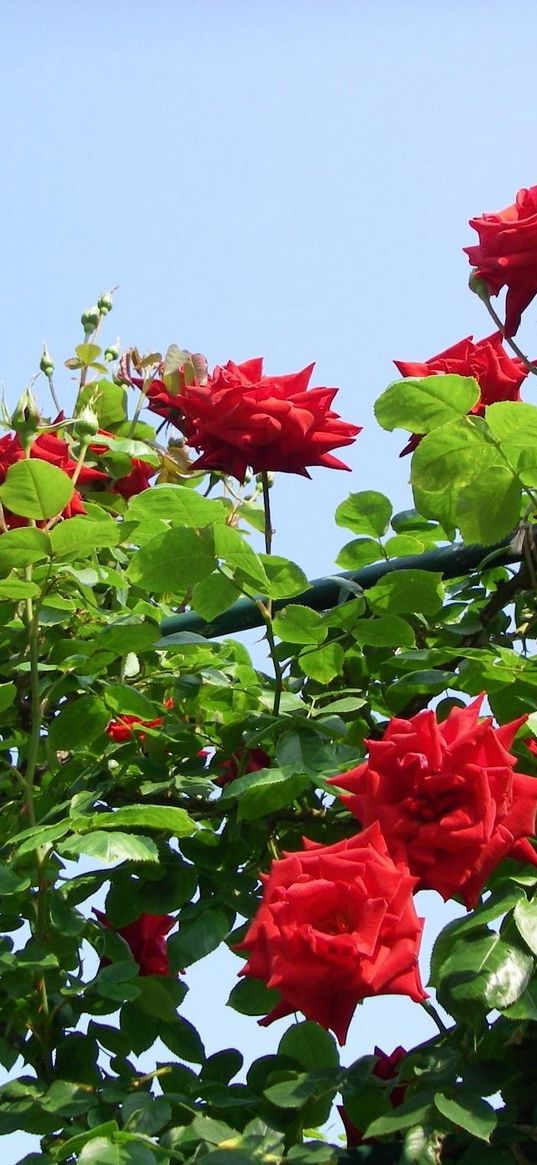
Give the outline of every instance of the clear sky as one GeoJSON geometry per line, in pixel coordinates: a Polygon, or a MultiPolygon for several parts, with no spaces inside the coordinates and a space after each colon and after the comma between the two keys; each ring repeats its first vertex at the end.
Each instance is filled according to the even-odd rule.
{"type": "MultiPolygon", "coordinates": [[[[80,339],[79,316],[106,288],[120,284],[107,336],[144,349],[164,349],[171,342],[206,353],[211,364],[265,355],[267,372],[289,372],[317,360],[314,383],[341,386],[337,407],[346,420],[365,425],[353,449],[344,452],[353,474],[314,470],[312,483],[289,476],[274,487],[275,550],[298,560],[312,577],[330,572],[345,534],[331,525],[333,510],[349,491],[375,487],[391,495],[399,509],[409,504],[408,461],[398,462],[401,435],[383,434],[374,423],[371,403],[395,373],[391,359],[422,360],[473,332],[477,339],[491,332],[483,306],[467,291],[468,263],[460,248],[474,241],[467,218],[509,204],[519,186],[536,184],[535,147],[537,9],[531,0],[483,0],[432,3],[421,0],[95,0],[17,0],[0,11],[0,93],[2,112],[0,380],[11,405],[37,368],[43,338],[59,366],[80,339]]],[[[252,1057],[273,1046],[278,1036],[211,1004],[229,965],[212,961],[188,977],[193,986],[187,1014],[197,1018],[211,1050],[235,1040],[252,1057]]],[[[346,1061],[380,1046],[414,1043],[432,1033],[430,1023],[413,1004],[382,1000],[366,1004],[352,1025],[346,1061]]],[[[534,356],[537,307],[532,305],[519,338],[534,356]]],[[[30,1139],[13,1137],[4,1165],[18,1161],[30,1139]]],[[[56,381],[63,400],[73,391],[66,371],[56,381]]],[[[435,906],[430,927],[448,915],[435,906]]],[[[44,386],[38,394],[48,410],[44,386]]]]}

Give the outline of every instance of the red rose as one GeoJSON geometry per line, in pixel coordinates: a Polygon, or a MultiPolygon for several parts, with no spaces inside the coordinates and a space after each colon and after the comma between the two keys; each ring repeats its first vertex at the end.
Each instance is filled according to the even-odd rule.
{"type": "Polygon", "coordinates": [[[183,428],[189,444],[202,453],[191,467],[195,469],[221,470],[243,481],[248,466],[256,473],[263,471],[285,471],[309,476],[306,466],[322,465],[340,469],[349,468],[329,451],[335,448],[352,444],[361,427],[344,422],[330,407],[338,390],[334,388],[307,389],[314,365],[294,374],[272,377],[262,376],[262,359],[253,359],[238,366],[230,361],[225,367],[217,366],[205,384],[198,383],[186,384],[175,400],[176,407],[181,409],[184,416],[183,428]]]}
{"type": "Polygon", "coordinates": [[[157,975],[170,975],[170,969],[166,947],[166,936],[176,923],[172,915],[155,915],[144,913],[136,920],[124,926],[115,928],[109,922],[104,912],[93,908],[93,912],[104,927],[115,930],[126,942],[130,949],[134,959],[138,965],[140,976],[157,975]]]}
{"type": "MultiPolygon", "coordinates": [[[[397,1076],[401,1061],[406,1057],[407,1051],[399,1045],[389,1056],[376,1046],[373,1053],[377,1058],[372,1068],[372,1075],[384,1081],[388,1081],[397,1076]]],[[[375,1143],[378,1138],[368,1138],[364,1140],[361,1130],[356,1127],[348,1115],[344,1106],[337,1106],[344,1126],[347,1137],[347,1148],[356,1147],[364,1143],[375,1143]]],[[[403,1103],[406,1091],[408,1085],[404,1084],[393,1088],[390,1092],[389,1097],[392,1108],[396,1108],[403,1103]]]]}
{"type": "Polygon", "coordinates": [[[503,286],[507,286],[505,332],[506,337],[514,336],[519,328],[522,314],[537,293],[537,186],[519,190],[514,204],[498,212],[485,214],[470,220],[470,226],[478,232],[479,244],[464,248],[475,271],[475,276],[484,281],[490,294],[497,295],[503,286]]]}
{"type": "Polygon", "coordinates": [[[220,775],[212,779],[216,785],[223,788],[239,776],[259,771],[271,766],[271,759],[263,749],[258,748],[240,749],[233,753],[231,757],[217,765],[220,775]]]}
{"type": "Polygon", "coordinates": [[[491,717],[479,718],[482,694],[465,708],[453,708],[444,722],[438,725],[434,711],[426,709],[410,719],[392,719],[381,741],[369,741],[369,760],[329,782],[349,791],[342,799],[364,828],[377,821],[395,860],[406,861],[411,872],[418,880],[418,889],[436,889],[446,900],[460,894],[468,909],[475,906],[487,878],[505,856],[537,864],[537,855],[527,838],[534,833],[537,804],[537,779],[513,771],[516,759],[507,751],[526,716],[494,730],[491,717]]]}
{"type": "MultiPolygon", "coordinates": [[[[475,415],[484,415],[486,406],[501,401],[518,401],[520,397],[520,386],[528,374],[528,370],[521,359],[509,357],[503,348],[501,332],[496,332],[474,344],[472,336],[465,338],[444,351],[424,362],[393,361],[403,377],[425,377],[435,374],[456,374],[475,378],[481,390],[480,399],[470,412],[475,415]]],[[[400,456],[412,452],[418,445],[422,435],[413,434],[400,456]]]]}
{"type": "MultiPolygon", "coordinates": [[[[138,727],[153,728],[160,727],[164,722],[162,717],[158,717],[152,720],[144,720],[137,716],[125,714],[116,718],[109,723],[106,729],[107,735],[116,743],[122,743],[131,739],[135,734],[134,729],[138,727]]],[[[139,739],[143,742],[145,734],[141,733],[139,739]]]]}
{"type": "Polygon", "coordinates": [[[262,1026],[298,1010],[334,1033],[343,1044],[355,1008],[365,997],[383,994],[404,994],[419,1002],[426,998],[420,979],[418,957],[423,921],[417,917],[412,897],[415,881],[403,863],[395,863],[388,853],[377,822],[370,829],[328,847],[305,840],[305,852],[289,853],[272,865],[269,875],[265,877],[262,903],[242,943],[236,949],[249,951],[248,961],[241,974],[266,981],[269,987],[278,989],[282,999],[262,1022],[262,1026]]]}
{"type": "MultiPolygon", "coordinates": [[[[71,458],[68,443],[54,433],[43,433],[36,438],[31,446],[30,457],[46,461],[55,466],[72,478],[77,462],[71,458]]],[[[9,467],[25,457],[18,435],[9,433],[0,439],[0,484],[4,481],[9,467]]],[[[66,518],[86,513],[80,493],[75,489],[69,502],[62,512],[62,516],[66,518]]],[[[106,479],[106,475],[91,467],[83,466],[77,478],[78,484],[83,485],[106,479]]],[[[4,509],[4,516],[7,528],[16,528],[28,525],[28,519],[4,509]]]]}

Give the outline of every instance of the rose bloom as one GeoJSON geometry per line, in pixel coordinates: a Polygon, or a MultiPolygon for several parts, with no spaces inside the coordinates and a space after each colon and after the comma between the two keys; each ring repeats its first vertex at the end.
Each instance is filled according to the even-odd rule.
{"type": "Polygon", "coordinates": [[[320,465],[340,469],[350,468],[330,452],[334,448],[351,444],[362,429],[342,420],[331,408],[337,388],[308,388],[314,364],[295,374],[264,377],[262,359],[253,359],[239,365],[229,362],[223,367],[217,366],[207,382],[186,384],[175,400],[175,407],[181,409],[184,417],[183,430],[189,444],[202,453],[190,468],[222,471],[242,481],[249,466],[255,474],[264,471],[283,471],[309,476],[306,466],[320,465]]]}
{"type": "Polygon", "coordinates": [[[231,757],[217,765],[220,775],[213,778],[214,784],[223,788],[239,776],[256,772],[271,766],[271,759],[263,749],[259,748],[240,749],[233,753],[231,757]]]}
{"type": "Polygon", "coordinates": [[[412,897],[416,882],[403,863],[396,863],[389,855],[377,822],[353,838],[327,846],[304,840],[305,852],[288,853],[273,863],[269,874],[262,876],[264,889],[262,901],[242,943],[236,949],[249,951],[248,961],[240,974],[263,980],[270,987],[278,990],[282,999],[260,1023],[264,1026],[297,1010],[334,1033],[343,1045],[355,1008],[364,998],[381,994],[405,994],[418,1003],[426,998],[419,975],[418,955],[423,923],[417,916],[412,897]]]}
{"type": "Polygon", "coordinates": [[[140,976],[157,975],[170,975],[170,969],[166,947],[166,936],[175,924],[175,918],[170,915],[156,915],[144,913],[136,920],[124,926],[115,928],[109,922],[104,912],[93,907],[93,912],[101,924],[108,929],[114,929],[126,942],[138,967],[140,976]]]}
{"type": "Polygon", "coordinates": [[[483,694],[464,708],[453,708],[444,722],[439,724],[433,710],[425,710],[408,720],[392,718],[382,740],[369,742],[369,759],[352,770],[331,779],[330,783],[349,791],[341,798],[364,828],[377,821],[395,860],[406,861],[411,872],[418,880],[418,889],[436,889],[446,901],[460,894],[468,909],[474,907],[489,875],[503,858],[515,858],[537,865],[537,854],[527,839],[534,833],[537,807],[537,779],[514,771],[516,759],[508,750],[525,717],[495,729],[491,717],[479,718],[483,694]]]}
{"type": "MultiPolygon", "coordinates": [[[[397,1076],[401,1062],[406,1057],[407,1053],[403,1047],[399,1046],[389,1055],[376,1046],[374,1050],[376,1061],[372,1068],[371,1074],[381,1080],[388,1081],[397,1076]]],[[[357,1128],[348,1115],[344,1106],[338,1106],[338,1111],[341,1117],[347,1137],[347,1148],[356,1147],[364,1143],[368,1144],[375,1143],[379,1138],[363,1138],[362,1132],[357,1128]]],[[[406,1083],[397,1086],[391,1090],[389,1097],[392,1108],[396,1108],[403,1103],[407,1087],[406,1083]]]]}
{"type": "MultiPolygon", "coordinates": [[[[76,467],[76,461],[71,458],[68,443],[54,433],[42,433],[33,441],[30,452],[31,457],[46,461],[63,471],[67,476],[72,477],[76,467]]],[[[4,481],[9,467],[24,458],[24,452],[17,434],[9,433],[0,439],[0,484],[4,481]]],[[[77,480],[78,485],[90,485],[107,480],[106,475],[94,468],[83,465],[77,480]]],[[[62,516],[66,518],[86,513],[80,492],[76,488],[69,502],[62,512],[62,516]]],[[[12,513],[9,509],[4,509],[5,524],[9,529],[28,525],[29,519],[12,513]]]]}
{"type": "Polygon", "coordinates": [[[537,293],[537,186],[518,191],[515,203],[498,212],[488,213],[470,220],[470,225],[479,235],[479,244],[463,248],[475,270],[475,277],[484,281],[490,294],[497,295],[503,286],[507,286],[505,330],[506,337],[514,336],[519,328],[522,314],[537,293]]]}
{"type": "MultiPolygon", "coordinates": [[[[162,716],[149,721],[133,715],[124,714],[112,720],[108,725],[106,729],[106,734],[116,743],[122,743],[131,739],[136,734],[134,730],[139,727],[150,728],[160,727],[164,723],[162,716]]],[[[145,734],[141,733],[139,739],[143,742],[145,734]]]]}
{"type": "MultiPolygon", "coordinates": [[[[393,361],[403,377],[426,377],[435,374],[455,374],[476,379],[480,389],[480,401],[469,411],[474,415],[484,415],[486,406],[501,401],[518,401],[520,397],[520,388],[529,371],[521,359],[508,356],[503,347],[501,332],[496,332],[474,344],[472,335],[464,339],[424,362],[393,361]]],[[[413,434],[400,456],[413,452],[421,440],[422,434],[413,434]]]]}

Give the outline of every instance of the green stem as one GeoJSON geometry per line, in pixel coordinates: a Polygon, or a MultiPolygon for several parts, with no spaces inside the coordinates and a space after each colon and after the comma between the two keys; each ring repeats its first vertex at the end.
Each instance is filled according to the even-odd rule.
{"type": "Polygon", "coordinates": [[[433,1020],[441,1034],[445,1034],[448,1030],[447,1026],[444,1023],[435,1007],[428,999],[420,1003],[420,1005],[423,1009],[430,1017],[433,1020]]]}
{"type": "MultiPolygon", "coordinates": [[[[266,628],[266,636],[274,671],[275,684],[273,713],[276,717],[279,713],[283,688],[283,670],[278,658],[275,638],[272,623],[272,600],[268,598],[267,602],[259,602],[258,606],[263,616],[266,628]]],[[[273,533],[270,503],[270,489],[267,470],[261,473],[264,514],[265,519],[264,525],[265,553],[270,556],[272,550],[272,539],[273,533]]]]}
{"type": "Polygon", "coordinates": [[[505,326],[493,307],[489,299],[484,298],[483,301],[491,317],[502,334],[503,340],[522,361],[530,372],[537,376],[537,365],[531,362],[527,356],[522,351],[514,340],[510,337],[505,336],[504,328],[505,326]]]}
{"type": "MultiPolygon", "coordinates": [[[[34,828],[37,823],[33,792],[41,737],[42,715],[39,687],[39,675],[38,610],[31,597],[25,600],[25,621],[27,625],[30,669],[31,730],[24,774],[25,798],[29,824],[34,828]]],[[[36,850],[37,882],[37,893],[35,903],[35,937],[39,942],[45,939],[47,927],[47,901],[48,885],[46,872],[47,854],[41,847],[36,850]]],[[[39,1036],[43,1049],[45,1074],[49,1077],[52,1073],[52,1063],[49,1042],[49,1004],[45,977],[41,976],[35,983],[39,999],[39,1011],[43,1021],[39,1036]]],[[[32,565],[25,569],[26,580],[32,582],[32,565]]]]}

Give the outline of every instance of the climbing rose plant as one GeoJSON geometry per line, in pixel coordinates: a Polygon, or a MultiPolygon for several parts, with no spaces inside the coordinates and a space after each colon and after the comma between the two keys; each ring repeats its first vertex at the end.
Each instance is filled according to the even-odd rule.
{"type": "Polygon", "coordinates": [[[521,399],[537,370],[512,337],[537,289],[536,186],[505,211],[472,219],[480,244],[466,248],[474,268],[470,281],[495,323],[492,336],[459,339],[433,358],[395,363],[402,376],[381,394],[374,409],[380,427],[406,431],[413,502],[398,514],[378,490],[353,491],[336,509],[335,524],[348,532],[329,585],[312,590],[301,568],[272,546],[278,476],[349,469],[339,456],[361,432],[337,413],[337,389],[311,386],[313,367],[283,375],[265,372],[260,358],[209,367],[206,357],[171,344],[165,352],[120,351],[100,338],[113,301],[108,293],[82,315],[83,338],[65,365],[77,382],[73,409],[58,397],[59,378],[46,347],[39,363],[49,414],[27,389],[3,424],[0,446],[0,789],[2,793],[0,963],[0,1135],[22,1130],[37,1139],[23,1165],[164,1165],[335,1164],[340,1161],[519,1165],[536,1159],[537,1000],[537,712],[536,619],[537,407],[521,399]],[[183,1003],[197,961],[215,953],[218,979],[229,972],[228,1007],[264,1026],[286,1020],[276,1053],[247,1064],[235,1047],[206,1053],[203,1032],[185,1018],[183,1003]],[[430,1035],[415,1048],[378,1048],[353,1062],[345,1049],[349,1027],[367,1023],[368,999],[396,994],[425,1011],[430,1035]],[[421,956],[421,889],[458,904],[461,912],[436,938],[430,968],[421,956]],[[256,665],[235,632],[253,625],[264,627],[267,661],[256,665]],[[505,321],[490,301],[507,287],[505,321]]]}

